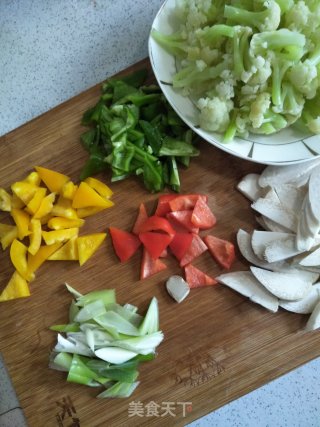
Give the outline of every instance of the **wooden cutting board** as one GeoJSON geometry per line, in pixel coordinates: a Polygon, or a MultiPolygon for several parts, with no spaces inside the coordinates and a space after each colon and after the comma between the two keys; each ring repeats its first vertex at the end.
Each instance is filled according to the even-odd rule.
{"type": "MultiPolygon", "coordinates": [[[[43,265],[31,285],[32,297],[0,304],[0,349],[3,354],[27,420],[31,427],[80,425],[84,427],[111,426],[184,425],[251,391],[275,378],[320,355],[319,332],[306,333],[302,331],[308,317],[283,311],[273,314],[222,285],[193,290],[185,301],[178,305],[166,294],[165,281],[172,274],[182,274],[178,264],[172,259],[167,260],[168,269],[144,281],[139,280],[140,253],[128,262],[120,265],[113,251],[109,236],[106,242],[81,269],[76,262],[48,262],[43,265]],[[159,347],[156,359],[140,367],[140,385],[129,399],[95,399],[100,390],[65,382],[65,374],[48,369],[48,356],[55,343],[56,334],[48,329],[49,325],[67,322],[67,312],[71,298],[63,286],[66,281],[83,293],[95,289],[116,288],[118,303],[133,303],[144,312],[152,296],[158,297],[160,312],[160,324],[166,338],[159,347]]],[[[8,189],[11,183],[25,177],[36,164],[51,168],[68,175],[77,183],[81,168],[87,156],[78,141],[83,128],[79,125],[83,112],[95,103],[101,93],[99,84],[0,139],[0,186],[8,189]]],[[[202,155],[192,160],[190,168],[181,172],[182,188],[183,193],[205,193],[210,198],[208,202],[217,217],[214,235],[235,241],[236,232],[240,227],[248,231],[257,226],[249,202],[234,189],[238,181],[248,172],[260,172],[263,167],[233,157],[202,141],[199,145],[202,155]]],[[[155,206],[157,195],[149,194],[136,179],[111,184],[115,206],[87,220],[84,232],[107,231],[110,225],[130,230],[140,202],[145,201],[150,214],[155,206]]],[[[12,272],[8,252],[0,253],[0,290],[4,287],[12,272]]],[[[194,264],[214,277],[222,271],[206,252],[194,264]]],[[[233,270],[248,270],[248,265],[238,252],[233,270]]],[[[147,59],[126,71],[150,66],[147,59]]],[[[99,176],[109,183],[109,174],[99,176]]]]}

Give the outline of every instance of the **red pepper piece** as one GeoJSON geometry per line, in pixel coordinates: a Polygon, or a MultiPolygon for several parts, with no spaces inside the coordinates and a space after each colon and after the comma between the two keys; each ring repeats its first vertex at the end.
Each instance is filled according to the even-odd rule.
{"type": "Polygon", "coordinates": [[[199,228],[193,224],[191,220],[192,216],[192,211],[190,210],[180,210],[182,211],[177,211],[168,213],[167,216],[168,219],[173,221],[177,223],[178,225],[182,225],[187,230],[194,233],[198,233],[199,232],[199,228]]]}
{"type": "Polygon", "coordinates": [[[174,235],[170,235],[151,231],[147,231],[149,232],[140,233],[139,238],[149,253],[152,258],[155,259],[159,258],[163,252],[167,247],[172,240],[174,235]]]}
{"type": "Polygon", "coordinates": [[[190,233],[183,233],[177,232],[172,240],[169,245],[170,248],[175,257],[180,261],[190,247],[193,237],[194,236],[190,233]]]}
{"type": "Polygon", "coordinates": [[[172,200],[178,196],[175,194],[164,194],[159,197],[157,207],[154,215],[159,216],[165,216],[169,211],[170,213],[171,209],[169,203],[172,200]]]}
{"type": "Polygon", "coordinates": [[[181,195],[176,197],[170,201],[169,200],[169,204],[171,211],[175,212],[176,211],[193,209],[196,203],[199,198],[203,198],[206,203],[208,199],[208,197],[207,196],[199,194],[190,194],[186,195],[181,195]]]}
{"type": "Polygon", "coordinates": [[[199,235],[193,233],[193,238],[190,246],[183,257],[182,258],[180,262],[180,266],[183,267],[191,262],[196,258],[199,256],[208,249],[206,245],[203,241],[199,235]]]}
{"type": "Polygon", "coordinates": [[[229,269],[234,261],[235,259],[235,250],[234,245],[230,242],[216,237],[212,235],[206,235],[203,239],[211,254],[218,264],[224,268],[229,269]]]}
{"type": "Polygon", "coordinates": [[[140,274],[140,278],[141,280],[151,276],[167,268],[167,266],[159,259],[154,260],[150,255],[146,249],[144,247],[143,254],[141,264],[140,274]]]}
{"type": "Polygon", "coordinates": [[[141,242],[138,237],[133,234],[114,227],[109,228],[114,249],[121,262],[128,260],[137,250],[141,244],[141,242]]]}
{"type": "Polygon", "coordinates": [[[171,236],[174,236],[175,232],[175,231],[167,219],[153,215],[153,216],[149,217],[141,226],[140,229],[140,233],[148,232],[153,231],[162,231],[166,233],[171,236]]]}
{"type": "Polygon", "coordinates": [[[139,207],[139,212],[132,230],[132,234],[133,233],[137,235],[141,232],[141,227],[148,218],[148,215],[144,204],[142,202],[139,207]]]}
{"type": "Polygon", "coordinates": [[[208,205],[202,197],[200,197],[197,201],[191,215],[191,221],[194,225],[195,226],[200,228],[201,229],[208,229],[213,227],[216,223],[216,218],[211,210],[208,205]]]}
{"type": "Polygon", "coordinates": [[[209,276],[191,264],[187,264],[184,269],[186,282],[187,282],[190,288],[196,288],[214,285],[218,283],[215,279],[209,276]]]}

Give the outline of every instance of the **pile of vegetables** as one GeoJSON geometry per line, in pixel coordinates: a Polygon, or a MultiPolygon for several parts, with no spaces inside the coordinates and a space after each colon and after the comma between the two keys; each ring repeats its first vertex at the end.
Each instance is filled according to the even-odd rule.
{"type": "Polygon", "coordinates": [[[234,136],[246,137],[250,133],[270,135],[294,123],[300,130],[320,134],[320,103],[319,99],[320,73],[320,2],[313,0],[249,0],[209,1],[205,0],[193,1],[181,0],[176,2],[172,18],[177,20],[177,32],[167,35],[153,29],[152,36],[162,47],[179,59],[181,68],[173,77],[173,86],[194,99],[200,111],[199,124],[204,130],[223,133],[226,142],[232,140],[234,136]]]}
{"type": "Polygon", "coordinates": [[[59,260],[78,261],[81,267],[96,252],[106,237],[106,233],[96,233],[79,235],[79,229],[85,225],[85,218],[107,208],[112,207],[113,203],[110,199],[112,192],[109,187],[97,179],[89,177],[78,185],[74,184],[69,177],[56,171],[38,166],[25,179],[15,182],[11,185],[11,193],[7,192],[4,188],[0,188],[0,210],[8,213],[11,217],[11,223],[0,223],[0,242],[3,250],[9,249],[11,261],[15,270],[9,282],[0,295],[0,301],[5,301],[30,295],[29,282],[34,280],[36,270],[47,260],[59,260]]]}
{"type": "Polygon", "coordinates": [[[89,157],[81,172],[81,179],[110,168],[112,172],[111,182],[120,181],[132,175],[141,177],[146,188],[152,192],[161,191],[166,185],[175,191],[180,192],[180,181],[178,169],[178,164],[189,166],[190,157],[197,156],[200,152],[193,146],[193,134],[179,118],[163,96],[159,87],[155,85],[143,85],[147,77],[147,70],[140,70],[130,75],[122,78],[113,78],[105,82],[102,87],[102,94],[97,104],[84,113],[82,120],[83,125],[91,128],[81,135],[82,146],[89,152],[89,157]]]}
{"type": "Polygon", "coordinates": [[[235,258],[233,243],[210,234],[201,237],[199,232],[212,230],[216,223],[216,218],[208,205],[208,196],[201,194],[186,194],[182,195],[168,194],[159,196],[154,215],[148,216],[144,203],[140,204],[138,215],[131,231],[122,230],[115,227],[110,227],[110,234],[115,251],[121,262],[125,262],[133,256],[142,245],[143,251],[140,272],[140,279],[145,279],[167,268],[164,260],[170,253],[176,258],[184,272],[185,278],[190,288],[214,285],[217,281],[195,266],[193,262],[202,254],[208,250],[217,263],[223,268],[229,269],[235,258]]]}
{"type": "Polygon", "coordinates": [[[152,298],[145,316],[139,315],[137,307],[130,304],[120,305],[116,303],[115,293],[114,289],[96,290],[83,295],[67,284],[67,288],[72,294],[74,298],[70,306],[69,315],[69,323],[64,325],[54,325],[50,329],[58,332],[57,343],[50,357],[50,368],[67,372],[67,381],[94,387],[102,387],[106,388],[96,397],[101,398],[129,397],[138,385],[138,369],[140,362],[154,360],[156,348],[163,339],[163,334],[159,329],[159,312],[157,298],[152,298]]]}

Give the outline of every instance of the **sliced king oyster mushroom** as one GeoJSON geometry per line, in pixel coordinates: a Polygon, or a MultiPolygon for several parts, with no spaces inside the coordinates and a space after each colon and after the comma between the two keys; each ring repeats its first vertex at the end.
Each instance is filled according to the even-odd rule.
{"type": "Polygon", "coordinates": [[[268,218],[263,215],[258,216],[260,217],[256,217],[257,222],[267,231],[279,232],[288,233],[292,233],[292,231],[285,227],[268,218]]]}
{"type": "Polygon", "coordinates": [[[315,243],[315,239],[319,231],[320,223],[315,222],[310,209],[308,211],[309,199],[309,192],[305,197],[302,204],[300,215],[297,228],[296,243],[297,248],[301,251],[306,251],[310,250],[315,243]]]}
{"type": "Polygon", "coordinates": [[[302,250],[298,250],[296,246],[296,235],[292,235],[280,240],[273,241],[266,245],[264,256],[267,262],[276,262],[286,260],[295,256],[305,251],[302,250]]]}
{"type": "Polygon", "coordinates": [[[320,218],[320,170],[319,168],[315,170],[314,169],[310,177],[309,184],[309,191],[308,191],[310,207],[315,219],[316,219],[320,218]]]}
{"type": "Polygon", "coordinates": [[[259,259],[264,260],[265,260],[264,255],[265,250],[267,245],[272,241],[276,241],[287,238],[289,236],[291,236],[291,234],[286,233],[266,231],[254,230],[252,234],[251,241],[252,248],[254,253],[259,259]]]}
{"type": "Polygon", "coordinates": [[[298,221],[296,215],[291,211],[287,209],[281,204],[276,195],[273,199],[270,197],[260,198],[251,205],[253,209],[266,217],[272,220],[291,231],[296,232],[297,226],[298,221]]]}
{"type": "Polygon", "coordinates": [[[320,248],[317,248],[317,249],[310,253],[306,256],[300,260],[299,264],[302,266],[311,266],[320,267],[320,248]]]}
{"type": "Polygon", "coordinates": [[[296,301],[292,301],[280,300],[279,302],[279,306],[288,311],[300,314],[307,314],[311,313],[320,299],[319,290],[320,292],[320,283],[315,283],[310,289],[310,291],[306,294],[304,298],[296,301]]]}
{"type": "Polygon", "coordinates": [[[307,331],[311,331],[319,328],[320,326],[320,301],[319,301],[314,308],[311,314],[305,327],[306,332],[307,331]]]}
{"type": "Polygon", "coordinates": [[[275,313],[278,309],[278,299],[264,288],[256,279],[250,271],[237,271],[239,272],[234,272],[223,274],[217,277],[216,276],[217,281],[225,285],[247,297],[252,301],[262,306],[275,313]]]}
{"type": "Polygon", "coordinates": [[[259,180],[259,185],[264,188],[268,186],[272,187],[276,186],[279,182],[284,183],[288,183],[304,185],[307,181],[313,169],[320,165],[320,159],[318,158],[300,164],[296,164],[285,166],[267,166],[261,174],[259,180]]]}
{"type": "Polygon", "coordinates": [[[306,187],[302,187],[298,188],[291,184],[277,184],[274,188],[275,193],[276,193],[281,204],[287,209],[292,210],[296,212],[300,211],[303,201],[306,195],[307,191],[306,187]]]}
{"type": "Polygon", "coordinates": [[[306,281],[304,277],[301,278],[297,271],[293,273],[274,272],[251,266],[251,271],[256,278],[267,290],[280,299],[287,300],[291,301],[301,299],[308,293],[312,285],[312,281],[306,281]]]}
{"type": "Polygon", "coordinates": [[[254,173],[249,173],[251,174],[246,175],[238,184],[236,188],[247,198],[252,201],[254,201],[261,197],[265,194],[265,190],[260,187],[258,183],[259,177],[259,175],[254,173]]]}
{"type": "Polygon", "coordinates": [[[260,267],[274,271],[279,271],[285,267],[285,263],[281,262],[274,263],[270,263],[263,261],[257,257],[254,253],[252,249],[251,242],[251,236],[252,235],[241,229],[239,229],[237,235],[237,243],[240,251],[244,258],[250,263],[260,267]]]}

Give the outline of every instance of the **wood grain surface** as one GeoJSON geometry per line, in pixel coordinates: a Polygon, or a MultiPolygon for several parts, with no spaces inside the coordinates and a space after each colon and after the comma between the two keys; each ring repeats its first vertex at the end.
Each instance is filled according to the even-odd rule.
{"type": "MultiPolygon", "coordinates": [[[[183,303],[177,305],[165,291],[165,281],[172,274],[182,274],[178,264],[172,259],[166,260],[168,269],[144,281],[139,280],[140,253],[121,265],[113,252],[110,236],[105,243],[81,269],[76,262],[48,262],[43,265],[31,285],[32,297],[4,303],[0,305],[0,349],[3,354],[30,427],[57,426],[121,426],[184,425],[192,421],[320,355],[319,332],[306,333],[302,331],[308,317],[283,311],[273,314],[227,288],[219,285],[202,289],[194,289],[183,303]],[[116,288],[118,303],[133,303],[144,312],[152,296],[158,297],[160,310],[160,324],[165,336],[154,361],[141,365],[139,378],[141,383],[129,399],[96,399],[99,389],[66,383],[65,374],[48,369],[48,356],[55,343],[56,334],[48,329],[49,325],[67,322],[67,312],[71,298],[63,286],[66,281],[83,293],[95,289],[116,288]]],[[[82,113],[98,99],[100,92],[99,84],[0,139],[0,186],[8,189],[11,183],[24,177],[36,165],[52,168],[68,175],[75,181],[79,181],[79,173],[87,155],[79,143],[79,136],[83,129],[80,125],[82,113]]],[[[209,195],[208,202],[218,220],[213,234],[234,241],[239,227],[249,231],[257,226],[249,203],[234,187],[246,173],[262,171],[261,166],[235,158],[202,141],[198,144],[202,155],[192,160],[190,168],[181,172],[182,193],[199,192],[209,195]]],[[[130,230],[140,202],[145,201],[150,214],[154,208],[158,195],[148,193],[135,178],[110,185],[114,192],[114,207],[88,219],[82,232],[107,231],[110,225],[130,230]]],[[[0,290],[4,287],[12,272],[8,251],[0,254],[0,290]]],[[[214,277],[222,271],[206,252],[194,264],[214,277]]],[[[248,269],[248,265],[237,251],[237,260],[231,270],[248,269]]],[[[126,71],[149,65],[147,59],[126,71]]],[[[109,183],[110,176],[106,173],[98,177],[109,183]]]]}

